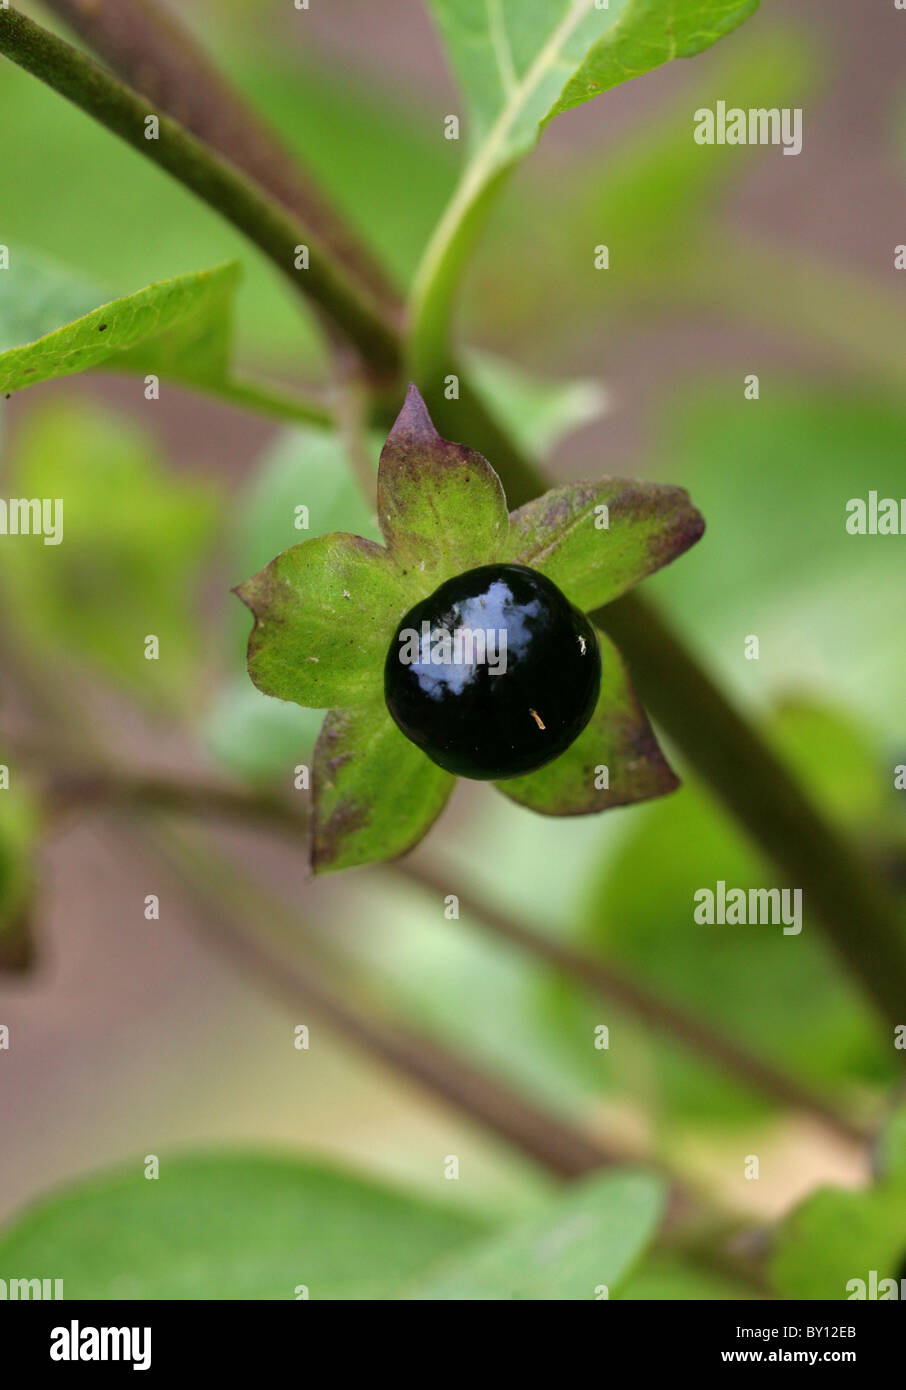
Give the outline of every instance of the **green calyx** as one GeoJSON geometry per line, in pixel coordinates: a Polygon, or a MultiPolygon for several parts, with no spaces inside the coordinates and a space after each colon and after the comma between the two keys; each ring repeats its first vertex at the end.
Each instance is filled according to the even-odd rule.
{"type": "MultiPolygon", "coordinates": [[[[340,532],[321,536],[288,549],[235,591],[256,618],[249,644],[248,670],[258,689],[271,696],[329,712],[316,747],[312,775],[311,859],[314,872],[352,867],[400,855],[418,843],[442,809],[456,779],[428,759],[394,724],[383,700],[383,670],[389,643],[403,615],[447,580],[479,566],[503,562],[526,565],[546,575],[580,610],[600,607],[688,549],[703,533],[703,520],[680,488],[615,479],[559,486],[508,516],[501,480],[480,453],[439,437],[416,386],[412,386],[382,452],[377,484],[378,518],[385,546],[340,532]]],[[[538,812],[553,815],[585,814],[663,794],[678,785],[635,696],[617,648],[599,633],[605,673],[597,706],[588,726],[562,755],[539,771],[498,784],[506,796],[538,812]]]]}

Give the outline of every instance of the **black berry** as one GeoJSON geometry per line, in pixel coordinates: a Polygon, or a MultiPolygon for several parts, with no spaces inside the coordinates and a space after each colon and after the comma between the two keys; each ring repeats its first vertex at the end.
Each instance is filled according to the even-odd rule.
{"type": "Polygon", "coordinates": [[[556,758],[575,740],[593,714],[600,687],[602,657],[592,625],[552,582],[538,572],[521,565],[505,564],[476,568],[446,582],[407,613],[394,633],[385,662],[384,689],[388,708],[398,727],[436,763],[461,777],[498,780],[525,774],[556,758]]]}

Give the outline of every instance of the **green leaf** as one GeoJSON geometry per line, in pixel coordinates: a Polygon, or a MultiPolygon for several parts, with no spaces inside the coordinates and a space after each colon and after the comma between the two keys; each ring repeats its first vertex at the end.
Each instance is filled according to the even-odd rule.
{"type": "Polygon", "coordinates": [[[149,701],[185,704],[194,693],[200,676],[201,626],[186,618],[213,536],[219,509],[209,488],[172,473],[160,462],[155,445],[134,422],[114,415],[109,406],[57,401],[51,408],[30,413],[17,438],[8,485],[13,496],[62,500],[62,542],[48,547],[39,535],[8,537],[0,546],[0,587],[12,621],[27,617],[21,625],[22,638],[53,660],[63,658],[104,672],[149,701]],[[145,659],[146,636],[159,638],[159,659],[145,659]]]}
{"type": "Polygon", "coordinates": [[[435,764],[398,730],[385,707],[381,682],[370,705],[356,710],[331,710],[327,715],[315,750],[311,861],[315,873],[353,867],[401,855],[417,844],[440,814],[453,788],[455,778],[435,764]]]}
{"type": "MultiPolygon", "coordinates": [[[[17,252],[0,281],[0,390],[7,393],[50,380],[98,368],[148,375],[206,390],[240,404],[286,418],[312,418],[310,406],[263,384],[231,378],[233,300],[242,269],[236,262],[154,283],[139,292],[89,308],[89,291],[58,269],[17,252]],[[18,334],[24,330],[29,340],[22,345],[18,334]],[[80,316],[66,322],[72,311],[80,316]]],[[[323,424],[329,419],[325,410],[315,414],[323,424]]]]}
{"type": "MultiPolygon", "coordinates": [[[[678,57],[688,58],[697,55],[740,24],[757,9],[759,0],[621,0],[611,0],[607,8],[612,18],[608,30],[590,49],[581,65],[567,82],[545,118],[545,123],[559,113],[577,106],[632,77],[636,77],[678,57]]],[[[579,3],[573,8],[587,10],[589,5],[579,3]]]]}
{"type": "Polygon", "coordinates": [[[602,1285],[613,1295],[654,1235],[664,1210],[665,1194],[662,1181],[646,1173],[626,1171],[599,1175],[570,1186],[566,1193],[547,1204],[542,1211],[453,1260],[433,1280],[411,1290],[413,1298],[429,1300],[594,1300],[603,1297],[602,1285]]]}
{"type": "Polygon", "coordinates": [[[632,689],[623,661],[616,647],[604,633],[597,633],[602,655],[602,681],[599,699],[592,719],[572,745],[558,758],[530,775],[497,783],[500,792],[522,805],[547,815],[577,815],[593,813],[665,794],[675,789],[679,782],[664,759],[648,721],[632,689]],[[607,787],[595,785],[604,780],[600,768],[607,769],[607,787]]]}
{"type": "Polygon", "coordinates": [[[538,569],[559,586],[576,606],[585,611],[606,604],[646,576],[670,563],[698,540],[704,532],[704,521],[683,489],[666,485],[638,483],[620,479],[605,479],[597,483],[576,483],[554,488],[511,514],[510,555],[514,560],[538,569]]]}
{"type": "Polygon", "coordinates": [[[363,538],[342,533],[330,533],[288,549],[235,591],[256,617],[249,643],[248,669],[252,679],[263,693],[316,709],[367,703],[383,686],[383,665],[396,623],[411,604],[405,580],[385,549],[363,538]]]}
{"type": "Polygon", "coordinates": [[[613,0],[604,8],[589,0],[429,0],[469,108],[472,161],[494,169],[533,147],[542,126],[562,111],[587,101],[621,82],[639,76],[676,57],[694,56],[738,25],[757,8],[758,0],[613,0]]]}
{"type": "MultiPolygon", "coordinates": [[[[250,480],[236,495],[232,525],[230,574],[253,574],[275,556],[301,540],[344,529],[371,540],[381,539],[373,507],[366,504],[352,471],[342,439],[332,431],[303,427],[283,430],[258,461],[250,480]],[[297,530],[301,507],[306,508],[304,531],[297,530]]],[[[216,692],[201,719],[201,735],[214,756],[233,775],[255,783],[286,782],[293,768],[300,762],[309,763],[325,713],[264,696],[244,676],[216,692]]],[[[233,604],[229,631],[235,630],[237,647],[244,653],[248,643],[248,621],[245,612],[233,604]]],[[[376,475],[380,441],[372,441],[376,475]]]]}
{"type": "Polygon", "coordinates": [[[64,324],[90,313],[103,300],[105,292],[97,283],[47,258],[17,249],[13,254],[11,264],[0,280],[0,354],[42,338],[64,324]]]}
{"type": "Polygon", "coordinates": [[[461,1249],[485,1229],[475,1217],[318,1164],[282,1157],[238,1153],[163,1159],[158,1180],[148,1180],[139,1161],[129,1171],[88,1181],[44,1202],[14,1222],[0,1239],[0,1265],[18,1273],[46,1271],[62,1279],[67,1299],[294,1300],[298,1286],[306,1285],[311,1299],[368,1300],[391,1296],[398,1282],[415,1277],[437,1254],[461,1249]]]}
{"type": "Polygon", "coordinates": [[[857,1289],[846,1286],[856,1279],[868,1286],[871,1270],[876,1272],[877,1280],[897,1279],[906,1258],[906,1182],[902,1179],[864,1191],[821,1190],[807,1199],[785,1221],[776,1236],[771,1272],[778,1296],[800,1300],[849,1299],[857,1289]]]}
{"type": "MultiPolygon", "coordinates": [[[[155,283],[136,293],[105,304],[23,346],[9,348],[0,355],[0,391],[10,391],[110,363],[138,345],[147,345],[164,334],[174,375],[198,380],[222,374],[226,367],[228,307],[240,273],[236,262],[218,268],[155,283]]],[[[15,256],[4,279],[7,294],[15,300],[29,295],[31,277],[27,263],[19,264],[15,256]]],[[[50,303],[46,304],[46,315],[51,318],[50,303]]]]}
{"type": "Polygon", "coordinates": [[[433,591],[444,580],[479,565],[493,563],[505,550],[508,527],[506,503],[500,479],[482,456],[467,447],[442,439],[435,429],[418,390],[410,384],[406,400],[381,454],[378,481],[378,516],[390,553],[413,589],[413,602],[433,591]]]}
{"type": "Polygon", "coordinates": [[[533,147],[543,126],[557,113],[678,56],[690,56],[709,46],[744,20],[757,6],[757,0],[612,0],[606,9],[597,7],[594,0],[431,0],[431,7],[466,100],[470,123],[468,156],[460,181],[425,253],[415,281],[412,308],[413,363],[420,375],[438,372],[446,340],[451,301],[461,267],[507,169],[533,147]]]}

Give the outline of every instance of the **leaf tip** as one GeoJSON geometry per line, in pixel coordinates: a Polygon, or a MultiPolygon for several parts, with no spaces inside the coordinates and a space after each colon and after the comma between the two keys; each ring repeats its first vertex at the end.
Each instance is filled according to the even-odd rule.
{"type": "Polygon", "coordinates": [[[416,385],[410,381],[404,403],[396,419],[388,437],[388,443],[433,441],[439,437],[424,400],[416,385]]]}
{"type": "Polygon", "coordinates": [[[249,588],[251,581],[246,581],[231,587],[230,592],[238,597],[244,605],[254,612],[251,593],[249,588]]]}

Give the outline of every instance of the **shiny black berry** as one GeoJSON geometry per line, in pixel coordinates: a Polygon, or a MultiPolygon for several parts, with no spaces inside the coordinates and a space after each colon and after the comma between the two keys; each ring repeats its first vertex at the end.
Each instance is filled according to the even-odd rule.
{"type": "Polygon", "coordinates": [[[500,564],[476,568],[446,582],[407,613],[392,637],[385,664],[384,688],[388,709],[401,730],[438,765],[460,776],[476,779],[504,779],[528,773],[559,756],[578,736],[595,710],[601,679],[601,652],[592,626],[553,583],[538,572],[519,564],[500,564]]]}

